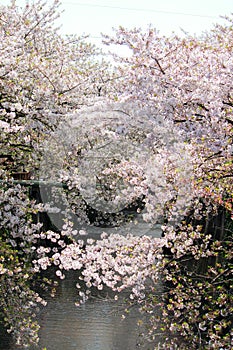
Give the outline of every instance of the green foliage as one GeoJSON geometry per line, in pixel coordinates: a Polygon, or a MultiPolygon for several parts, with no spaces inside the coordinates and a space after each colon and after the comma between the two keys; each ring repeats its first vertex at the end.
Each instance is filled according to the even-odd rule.
{"type": "MultiPolygon", "coordinates": [[[[168,239],[164,258],[161,261],[162,274],[161,277],[165,286],[165,290],[160,299],[162,316],[160,317],[161,329],[167,337],[166,346],[171,346],[172,350],[175,344],[187,344],[194,349],[231,349],[233,300],[232,292],[233,282],[232,273],[233,269],[232,258],[233,247],[232,240],[232,232],[226,230],[222,241],[217,240],[212,238],[211,234],[207,235],[203,233],[201,227],[193,227],[189,225],[189,236],[194,238],[192,244],[187,246],[181,253],[178,248],[181,244],[187,231],[187,227],[185,224],[181,229],[177,230],[175,238],[169,240],[168,235],[164,234],[168,239]]],[[[154,324],[152,327],[157,328],[154,324]]]]}

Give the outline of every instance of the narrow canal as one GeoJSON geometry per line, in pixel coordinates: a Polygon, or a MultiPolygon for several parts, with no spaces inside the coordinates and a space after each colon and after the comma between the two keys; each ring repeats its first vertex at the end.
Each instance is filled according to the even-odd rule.
{"type": "MultiPolygon", "coordinates": [[[[38,315],[38,319],[40,326],[40,342],[38,347],[30,347],[31,350],[40,350],[46,348],[46,350],[135,350],[139,349],[144,350],[152,350],[155,345],[139,336],[145,329],[147,322],[146,318],[140,314],[137,306],[131,308],[130,312],[125,319],[121,318],[127,305],[124,302],[124,295],[121,295],[117,301],[115,301],[113,292],[105,290],[96,292],[86,303],[78,307],[74,306],[77,299],[77,290],[75,286],[77,278],[72,270],[60,284],[56,296],[47,298],[48,303],[46,307],[42,309],[38,315]],[[139,320],[143,321],[144,326],[137,325],[139,320]]],[[[10,336],[6,334],[3,328],[0,331],[0,350],[22,350],[22,348],[14,345],[10,336]]],[[[159,227],[149,230],[147,229],[147,233],[157,237],[161,234],[159,227]]],[[[145,233],[146,228],[138,224],[136,233],[140,234],[144,228],[145,233]]],[[[91,235],[98,234],[96,227],[91,235]]],[[[109,229],[112,233],[114,229],[109,229]]],[[[159,339],[155,341],[158,343],[159,339]]]]}

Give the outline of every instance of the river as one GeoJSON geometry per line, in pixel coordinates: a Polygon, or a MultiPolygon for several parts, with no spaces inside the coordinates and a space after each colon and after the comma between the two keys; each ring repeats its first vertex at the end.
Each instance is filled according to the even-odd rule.
{"type": "MultiPolygon", "coordinates": [[[[139,349],[144,350],[151,350],[154,348],[153,344],[141,337],[140,333],[145,329],[139,325],[137,323],[142,317],[137,307],[133,307],[125,319],[121,319],[125,308],[124,295],[120,296],[117,302],[114,300],[112,292],[106,290],[96,293],[84,304],[79,307],[74,305],[77,300],[77,290],[75,286],[76,280],[74,274],[71,270],[60,284],[56,296],[47,298],[48,303],[46,307],[42,309],[38,315],[38,320],[41,328],[39,333],[40,339],[39,347],[31,346],[30,350],[40,350],[46,347],[46,350],[135,350],[139,349]]],[[[0,350],[22,350],[14,345],[10,336],[6,334],[2,326],[0,333],[0,350]]],[[[135,232],[137,235],[142,233],[158,237],[160,236],[161,232],[158,226],[151,229],[141,223],[139,223],[135,232]]],[[[97,237],[103,229],[95,228],[90,236],[97,237]]],[[[114,232],[114,228],[108,228],[108,232],[114,232]]],[[[146,325],[146,319],[143,319],[144,324],[146,325]]],[[[159,339],[155,341],[158,343],[159,339]]]]}

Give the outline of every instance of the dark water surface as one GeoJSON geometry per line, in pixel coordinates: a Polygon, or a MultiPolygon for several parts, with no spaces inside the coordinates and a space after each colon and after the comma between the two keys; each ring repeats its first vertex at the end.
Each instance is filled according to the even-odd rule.
{"type": "MultiPolygon", "coordinates": [[[[97,292],[87,302],[79,307],[75,306],[75,301],[77,301],[77,290],[75,287],[76,280],[74,273],[70,272],[62,282],[55,297],[49,298],[47,306],[42,310],[38,316],[40,327],[40,342],[38,347],[32,346],[28,349],[36,350],[46,348],[46,350],[130,350],[143,349],[141,350],[153,349],[153,345],[141,337],[140,333],[144,330],[143,326],[137,326],[138,319],[143,319],[145,325],[147,320],[140,313],[136,306],[132,308],[126,318],[122,320],[122,315],[126,306],[123,294],[116,302],[113,298],[113,292],[104,290],[105,291],[97,292]]],[[[2,328],[0,335],[0,350],[19,350],[23,349],[14,345],[10,336],[4,333],[2,328]]]]}
{"type": "MultiPolygon", "coordinates": [[[[114,300],[113,292],[105,290],[100,292],[95,291],[93,296],[84,304],[79,307],[74,306],[77,299],[77,290],[75,286],[77,279],[77,272],[69,272],[64,280],[60,284],[57,294],[54,298],[45,298],[48,302],[47,306],[38,314],[38,320],[41,328],[39,333],[40,339],[39,347],[31,346],[29,350],[41,350],[46,347],[46,350],[135,350],[139,349],[144,350],[150,350],[154,349],[153,344],[143,339],[140,335],[144,328],[137,325],[138,320],[143,318],[137,307],[133,307],[125,319],[122,319],[125,307],[123,295],[119,297],[118,302],[114,300]]],[[[3,327],[0,330],[0,350],[21,350],[22,348],[14,345],[10,336],[5,333],[3,327]]],[[[155,236],[161,235],[158,229],[151,233],[155,236]]],[[[147,321],[143,319],[145,326],[147,321]]],[[[160,342],[158,338],[156,342],[160,342]]]]}
{"type": "Polygon", "coordinates": [[[137,308],[133,308],[127,318],[122,321],[122,315],[126,306],[123,300],[123,295],[117,302],[112,299],[113,295],[110,291],[110,295],[104,291],[96,295],[80,307],[75,307],[74,303],[77,298],[76,291],[73,284],[72,274],[70,278],[64,281],[59,296],[48,305],[46,312],[41,315],[41,345],[46,346],[48,350],[62,350],[66,349],[69,350],[73,349],[82,350],[120,350],[149,349],[149,347],[142,346],[143,340],[139,335],[142,330],[137,324],[138,319],[142,318],[137,308]]]}

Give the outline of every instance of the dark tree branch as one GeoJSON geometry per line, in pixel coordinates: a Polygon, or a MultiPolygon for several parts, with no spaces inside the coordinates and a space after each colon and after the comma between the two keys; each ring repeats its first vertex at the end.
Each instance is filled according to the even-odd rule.
{"type": "Polygon", "coordinates": [[[152,57],[152,59],[154,59],[159,68],[159,69],[161,72],[161,73],[165,75],[166,74],[159,61],[156,57],[152,57]]]}

